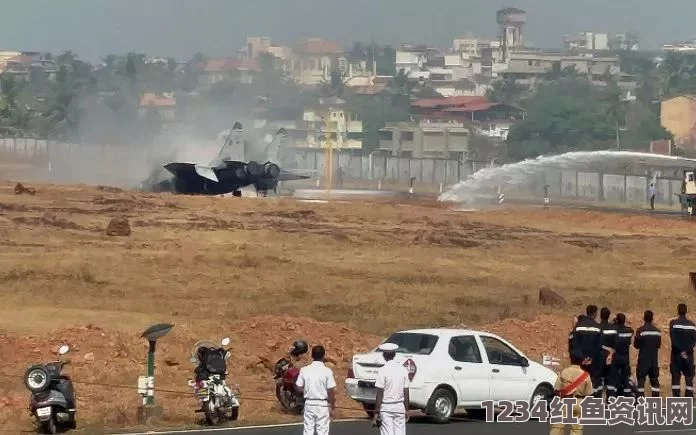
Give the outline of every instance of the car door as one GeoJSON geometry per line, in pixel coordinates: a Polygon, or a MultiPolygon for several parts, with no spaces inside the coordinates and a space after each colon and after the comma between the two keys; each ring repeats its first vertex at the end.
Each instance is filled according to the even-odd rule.
{"type": "Polygon", "coordinates": [[[529,374],[528,363],[523,356],[499,339],[493,336],[481,335],[479,337],[484,348],[490,372],[490,398],[495,401],[506,400],[530,400],[536,383],[529,374]]]}
{"type": "Polygon", "coordinates": [[[489,388],[489,370],[484,362],[481,354],[481,350],[476,340],[474,335],[463,335],[451,337],[448,349],[448,361],[451,373],[457,387],[459,399],[458,406],[480,406],[480,402],[490,399],[489,388]]]}

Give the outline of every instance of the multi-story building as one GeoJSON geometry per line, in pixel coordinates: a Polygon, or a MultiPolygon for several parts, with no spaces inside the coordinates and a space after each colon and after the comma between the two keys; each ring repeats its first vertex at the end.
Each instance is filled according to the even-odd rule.
{"type": "Polygon", "coordinates": [[[380,151],[387,152],[395,156],[423,158],[465,159],[469,152],[469,139],[470,131],[460,122],[451,121],[443,122],[415,121],[388,123],[380,131],[379,147],[380,151]]]}
{"type": "Polygon", "coordinates": [[[38,52],[0,52],[0,72],[13,75],[16,79],[25,80],[29,80],[39,74],[54,80],[57,70],[56,63],[51,59],[47,59],[38,52]]]}
{"type": "Polygon", "coordinates": [[[607,50],[609,47],[609,37],[607,33],[598,33],[586,31],[574,34],[566,34],[564,37],[564,47],[569,50],[586,50],[590,51],[597,50],[607,50]]]}
{"type": "MultiPolygon", "coordinates": [[[[302,129],[306,132],[306,147],[313,148],[326,148],[329,139],[332,148],[341,149],[362,149],[363,141],[363,125],[356,111],[352,110],[343,99],[335,98],[319,98],[317,103],[304,109],[302,129]]],[[[295,147],[302,146],[296,143],[295,147]]]]}
{"type": "Polygon", "coordinates": [[[455,96],[447,98],[417,100],[411,103],[411,110],[413,117],[421,121],[430,122],[461,122],[473,132],[496,139],[505,140],[512,125],[524,118],[524,111],[519,108],[503,104],[490,102],[484,96],[455,96]]]}
{"type": "Polygon", "coordinates": [[[498,60],[502,58],[501,41],[496,39],[470,37],[468,38],[458,38],[453,40],[453,51],[469,57],[490,57],[498,60]]]}
{"type": "Polygon", "coordinates": [[[696,40],[692,41],[682,42],[676,42],[669,44],[663,44],[662,50],[667,52],[688,53],[692,53],[696,52],[696,40]]]}
{"type": "Polygon", "coordinates": [[[199,81],[201,85],[212,85],[226,78],[230,79],[233,78],[241,83],[248,84],[253,82],[254,78],[261,70],[257,59],[247,58],[210,58],[202,66],[199,81]]]}
{"type": "Polygon", "coordinates": [[[293,49],[293,56],[285,62],[287,63],[286,69],[294,80],[300,83],[311,85],[318,84],[329,79],[332,69],[347,69],[347,61],[338,44],[331,41],[326,41],[320,38],[310,38],[293,49]]]}
{"type": "Polygon", "coordinates": [[[425,49],[401,49],[396,51],[395,64],[395,69],[397,72],[402,71],[408,75],[421,71],[427,64],[427,55],[425,49]]]}
{"type": "Polygon", "coordinates": [[[587,75],[589,79],[600,80],[607,74],[616,75],[620,73],[619,60],[617,56],[606,56],[600,57],[589,54],[576,54],[548,52],[525,50],[510,53],[508,67],[502,73],[503,77],[516,79],[524,83],[533,83],[535,79],[543,78],[547,73],[555,71],[562,71],[568,67],[574,67],[575,71],[581,74],[587,75]]]}
{"type": "Polygon", "coordinates": [[[661,102],[661,125],[668,130],[674,135],[674,144],[682,148],[692,150],[696,150],[696,95],[680,95],[661,102]]]}

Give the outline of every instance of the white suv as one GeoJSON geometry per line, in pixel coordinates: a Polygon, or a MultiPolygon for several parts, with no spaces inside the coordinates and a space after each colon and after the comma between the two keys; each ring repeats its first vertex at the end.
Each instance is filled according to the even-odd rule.
{"type": "MultiPolygon", "coordinates": [[[[550,398],[557,375],[554,371],[525,357],[523,353],[503,339],[493,334],[479,331],[460,329],[422,329],[397,332],[384,341],[399,345],[396,360],[409,369],[411,383],[409,391],[411,410],[421,410],[439,423],[446,423],[457,408],[466,410],[469,415],[475,418],[485,417],[485,410],[481,406],[481,401],[522,400],[535,404],[538,400],[550,398]]],[[[345,383],[348,395],[361,404],[369,415],[373,414],[376,397],[375,381],[378,371],[385,363],[381,352],[375,349],[369,353],[354,355],[345,383]]]]}

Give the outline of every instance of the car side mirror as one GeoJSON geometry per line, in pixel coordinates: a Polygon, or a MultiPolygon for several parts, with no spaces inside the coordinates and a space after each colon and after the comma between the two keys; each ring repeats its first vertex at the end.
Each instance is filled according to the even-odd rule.
{"type": "Polygon", "coordinates": [[[522,367],[526,367],[530,366],[529,360],[525,357],[522,357],[520,360],[520,364],[522,367]]]}

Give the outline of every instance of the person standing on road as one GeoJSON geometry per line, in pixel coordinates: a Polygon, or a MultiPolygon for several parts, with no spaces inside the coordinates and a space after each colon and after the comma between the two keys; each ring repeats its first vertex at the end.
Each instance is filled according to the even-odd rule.
{"type": "Polygon", "coordinates": [[[303,413],[304,423],[304,435],[328,435],[331,421],[335,407],[335,392],[336,384],[332,370],[324,365],[325,351],[324,346],[318,345],[312,348],[312,363],[301,368],[296,383],[297,392],[303,394],[305,401],[303,413]]]}
{"type": "Polygon", "coordinates": [[[653,210],[654,210],[655,193],[655,187],[653,183],[651,183],[648,190],[648,194],[650,202],[650,209],[653,210]]]}
{"type": "Polygon", "coordinates": [[[645,396],[645,383],[646,377],[649,377],[651,386],[651,396],[656,397],[660,396],[659,372],[659,364],[658,355],[661,344],[661,333],[659,329],[652,324],[654,315],[652,311],[646,310],[643,317],[644,323],[636,332],[633,345],[638,351],[638,359],[636,373],[637,388],[639,396],[645,396]]]}
{"type": "Polygon", "coordinates": [[[597,306],[593,305],[588,305],[586,309],[586,314],[579,317],[569,337],[570,353],[579,355],[582,367],[590,374],[594,388],[594,397],[602,398],[601,375],[601,338],[599,325],[595,319],[597,315],[597,306]]]}
{"type": "MultiPolygon", "coordinates": [[[[580,408],[579,404],[582,399],[587,396],[593,395],[594,389],[588,372],[581,367],[581,364],[587,363],[586,359],[579,353],[575,352],[570,354],[571,365],[562,370],[556,380],[554,387],[554,395],[558,396],[561,400],[565,398],[572,397],[576,398],[576,403],[572,407],[572,413],[574,417],[580,418],[580,408]]],[[[564,435],[565,431],[565,425],[561,423],[551,424],[550,435],[564,435]]],[[[571,424],[571,435],[583,435],[583,426],[579,424],[571,424]]],[[[566,407],[564,405],[562,409],[565,414],[566,407]]]]}
{"type": "Polygon", "coordinates": [[[600,311],[600,322],[599,326],[601,333],[601,356],[600,360],[601,370],[600,381],[594,386],[600,388],[600,395],[603,388],[605,390],[607,398],[619,394],[614,385],[610,380],[610,375],[611,367],[615,352],[615,343],[617,335],[617,329],[615,324],[609,321],[611,310],[607,307],[603,307],[600,311]]]}
{"type": "Polygon", "coordinates": [[[680,397],[681,387],[681,376],[684,375],[686,385],[685,390],[684,397],[693,397],[694,361],[694,347],[696,343],[696,326],[692,320],[686,318],[687,310],[686,304],[680,303],[677,308],[678,317],[670,321],[669,327],[672,349],[670,363],[670,369],[672,380],[672,395],[676,397],[680,397]]]}
{"type": "Polygon", "coordinates": [[[394,361],[398,345],[391,343],[384,343],[377,349],[382,351],[386,364],[381,368],[375,383],[377,390],[375,409],[374,423],[380,426],[380,435],[405,435],[408,418],[409,400],[409,374],[407,369],[402,365],[394,361]]]}
{"type": "Polygon", "coordinates": [[[610,368],[609,385],[613,386],[617,396],[629,396],[632,390],[629,382],[630,374],[630,352],[631,340],[633,336],[633,329],[625,324],[626,320],[625,314],[618,313],[615,320],[616,336],[614,344],[615,351],[613,357],[610,368]]]}

